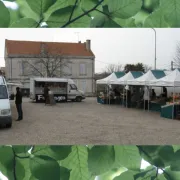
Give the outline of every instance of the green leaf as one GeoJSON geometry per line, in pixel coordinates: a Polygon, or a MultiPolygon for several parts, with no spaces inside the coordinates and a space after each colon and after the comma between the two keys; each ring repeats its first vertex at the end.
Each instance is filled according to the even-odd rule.
{"type": "Polygon", "coordinates": [[[55,153],[54,158],[55,156],[55,159],[59,160],[63,160],[64,159],[70,154],[72,150],[72,146],[68,145],[53,145],[49,147],[51,148],[49,149],[53,150],[51,151],[55,153]]]}
{"type": "Polygon", "coordinates": [[[30,168],[32,175],[36,178],[40,180],[50,180],[53,176],[53,180],[59,180],[60,178],[60,167],[58,163],[52,158],[47,156],[41,155],[39,156],[34,156],[34,157],[30,159],[30,168]]]}
{"type": "Polygon", "coordinates": [[[15,167],[16,174],[16,178],[19,179],[23,180],[25,176],[25,169],[23,165],[21,164],[21,160],[17,159],[19,160],[16,160],[16,167],[15,165],[16,169],[15,167]]]}
{"type": "MultiPolygon", "coordinates": [[[[86,15],[74,21],[69,22],[69,18],[73,9],[73,6],[69,6],[58,10],[51,14],[52,15],[48,18],[47,23],[49,27],[64,27],[62,26],[66,25],[66,27],[88,27],[90,24],[91,18],[86,15]]],[[[71,20],[73,20],[80,16],[84,13],[79,7],[76,7],[74,10],[73,16],[72,16],[71,20]]]]}
{"type": "Polygon", "coordinates": [[[25,171],[24,180],[29,180],[31,175],[32,175],[30,169],[30,165],[29,161],[30,163],[30,158],[16,158],[17,162],[18,160],[19,162],[23,167],[25,171]]]}
{"type": "Polygon", "coordinates": [[[146,169],[141,171],[141,172],[134,175],[134,180],[143,180],[141,179],[145,180],[146,179],[150,180],[154,178],[155,175],[156,177],[156,168],[152,166],[151,166],[147,168],[146,169]]]}
{"type": "Polygon", "coordinates": [[[177,151],[180,150],[180,145],[172,145],[175,153],[177,151]]]}
{"type": "Polygon", "coordinates": [[[147,17],[144,23],[144,27],[157,27],[160,28],[158,27],[166,28],[164,27],[169,27],[168,23],[165,21],[163,12],[160,10],[158,10],[156,11],[149,15],[151,16],[147,17]]]}
{"type": "Polygon", "coordinates": [[[180,171],[180,151],[179,149],[176,153],[175,151],[174,158],[171,163],[171,170],[176,171],[180,171]]]}
{"type": "Polygon", "coordinates": [[[174,151],[172,146],[139,146],[139,149],[141,153],[143,158],[151,164],[157,166],[155,167],[160,167],[160,168],[170,165],[172,160],[174,156],[174,151]]]}
{"type": "Polygon", "coordinates": [[[73,169],[72,170],[70,174],[70,180],[76,180],[74,179],[83,180],[87,180],[91,179],[91,175],[88,170],[88,166],[87,162],[88,158],[88,154],[87,147],[85,146],[74,146],[72,147],[72,151],[71,153],[65,160],[61,161],[61,165],[69,169],[73,169]]]}
{"type": "Polygon", "coordinates": [[[160,9],[164,12],[165,18],[165,19],[171,27],[180,27],[180,1],[178,0],[160,0],[160,9]]]}
{"type": "Polygon", "coordinates": [[[111,170],[114,164],[115,160],[115,156],[114,147],[112,146],[94,146],[90,151],[89,149],[88,158],[88,163],[89,171],[94,175],[99,175],[108,171],[109,170],[111,170]]]}
{"type": "Polygon", "coordinates": [[[127,169],[123,167],[118,168],[120,167],[116,168],[111,169],[113,170],[108,171],[105,173],[98,176],[97,177],[98,180],[113,180],[111,179],[115,180],[113,179],[118,176],[124,172],[128,170],[127,169]]]}
{"type": "Polygon", "coordinates": [[[20,19],[12,24],[11,24],[10,28],[34,28],[38,26],[38,21],[37,23],[34,19],[30,18],[22,18],[20,19]]]}
{"type": "Polygon", "coordinates": [[[180,172],[178,171],[171,171],[170,168],[166,168],[165,171],[164,176],[165,176],[167,180],[179,180],[180,178],[179,179],[180,175],[180,172]]]}
{"type": "Polygon", "coordinates": [[[113,20],[122,27],[127,28],[125,27],[129,28],[136,27],[135,20],[134,18],[125,19],[115,18],[113,20]]]}
{"type": "Polygon", "coordinates": [[[33,176],[32,176],[28,179],[31,180],[39,180],[33,176]]]}
{"type": "Polygon", "coordinates": [[[19,7],[18,11],[19,11],[22,18],[24,17],[29,18],[31,18],[38,22],[40,21],[40,19],[39,15],[34,12],[29,6],[27,2],[28,1],[22,0],[24,1],[20,0],[16,0],[16,4],[17,3],[19,7]]]}
{"type": "Polygon", "coordinates": [[[164,174],[159,174],[157,178],[157,180],[169,180],[165,178],[164,174]]]}
{"type": "Polygon", "coordinates": [[[63,146],[59,145],[49,146],[45,145],[47,146],[35,146],[35,147],[32,152],[32,154],[36,156],[39,155],[45,155],[53,158],[54,159],[58,160],[62,160],[66,158],[70,153],[72,151],[71,148],[73,146],[63,146]]]}
{"type": "Polygon", "coordinates": [[[148,19],[149,15],[151,14],[143,10],[141,10],[133,17],[135,20],[135,22],[136,26],[141,27],[142,27],[147,17],[148,19]]]}
{"type": "Polygon", "coordinates": [[[81,8],[82,8],[87,11],[91,9],[97,4],[98,4],[99,0],[87,0],[89,1],[85,0],[81,0],[81,5],[80,3],[81,8]]]}
{"type": "Polygon", "coordinates": [[[1,28],[8,27],[10,22],[10,13],[2,1],[0,1],[0,26],[1,28]]]}
{"type": "Polygon", "coordinates": [[[113,179],[114,180],[134,180],[134,174],[136,173],[131,171],[127,170],[129,171],[124,172],[118,176],[113,179]]]}
{"type": "Polygon", "coordinates": [[[143,7],[146,7],[144,8],[150,11],[153,11],[158,8],[159,8],[159,2],[160,4],[159,0],[144,0],[143,7]]]}
{"type": "Polygon", "coordinates": [[[138,10],[139,12],[142,6],[142,0],[109,0],[108,2],[109,12],[113,15],[111,16],[122,18],[122,19],[126,19],[131,17],[138,13],[138,10]]]}
{"type": "Polygon", "coordinates": [[[62,167],[60,167],[60,180],[69,180],[70,176],[70,170],[66,168],[62,167]]]}
{"type": "Polygon", "coordinates": [[[49,16],[56,11],[67,7],[69,6],[73,6],[74,5],[76,0],[57,0],[44,14],[45,19],[44,17],[45,22],[47,19],[48,21],[49,16]]]}
{"type": "Polygon", "coordinates": [[[107,28],[105,27],[114,28],[120,27],[120,25],[114,21],[114,20],[110,18],[105,15],[101,14],[100,14],[96,16],[95,16],[93,20],[91,20],[90,28],[91,27],[100,27],[107,28]]]}
{"type": "Polygon", "coordinates": [[[0,148],[0,171],[9,179],[13,179],[13,175],[14,159],[14,155],[11,147],[5,146],[1,147],[0,148]]]}
{"type": "Polygon", "coordinates": [[[114,146],[115,151],[115,155],[116,165],[121,165],[129,169],[134,170],[135,170],[135,171],[140,169],[141,163],[141,159],[142,159],[140,155],[137,147],[135,146],[131,146],[131,145],[129,146],[118,145],[114,146]]]}
{"type": "Polygon", "coordinates": [[[47,11],[50,6],[54,4],[53,3],[56,1],[54,0],[37,0],[39,1],[35,0],[26,0],[32,10],[38,15],[42,18],[43,17],[43,13],[47,11]]]}
{"type": "Polygon", "coordinates": [[[16,145],[13,145],[12,147],[16,154],[20,154],[25,156],[30,153],[27,152],[33,147],[31,146],[16,145]]]}

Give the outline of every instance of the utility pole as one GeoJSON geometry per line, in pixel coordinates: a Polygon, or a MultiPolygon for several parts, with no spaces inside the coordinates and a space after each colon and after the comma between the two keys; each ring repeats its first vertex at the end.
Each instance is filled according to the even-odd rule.
{"type": "Polygon", "coordinates": [[[79,43],[79,36],[80,32],[75,32],[76,36],[77,34],[78,41],[79,43]]]}
{"type": "Polygon", "coordinates": [[[171,69],[173,72],[174,66],[173,68],[174,63],[175,62],[171,61],[171,69]]]}
{"type": "Polygon", "coordinates": [[[156,30],[154,28],[150,28],[154,31],[155,35],[155,57],[154,68],[156,71],[156,59],[157,61],[156,52],[156,30]]]}

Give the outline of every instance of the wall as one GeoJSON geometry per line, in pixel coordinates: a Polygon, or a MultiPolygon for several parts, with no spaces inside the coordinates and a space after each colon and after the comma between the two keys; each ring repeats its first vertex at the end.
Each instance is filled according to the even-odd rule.
{"type": "MultiPolygon", "coordinates": [[[[66,67],[65,66],[62,70],[66,75],[67,78],[71,78],[77,82],[77,86],[80,90],[84,90],[88,96],[93,94],[95,90],[94,73],[94,59],[90,58],[84,58],[70,57],[72,58],[67,58],[72,62],[70,63],[68,68],[66,67]],[[84,75],[80,75],[80,64],[85,64],[86,68],[86,74],[84,75]]],[[[12,72],[12,81],[15,82],[26,82],[26,88],[27,86],[27,82],[29,78],[28,76],[22,76],[22,68],[21,63],[23,59],[24,58],[5,58],[6,71],[7,79],[11,79],[11,70],[12,72]],[[12,70],[11,67],[11,60],[12,62],[12,70]]],[[[29,57],[29,60],[33,61],[34,59],[34,61],[37,59],[29,57]]],[[[61,75],[57,76],[60,77],[61,77],[61,75]]]]}

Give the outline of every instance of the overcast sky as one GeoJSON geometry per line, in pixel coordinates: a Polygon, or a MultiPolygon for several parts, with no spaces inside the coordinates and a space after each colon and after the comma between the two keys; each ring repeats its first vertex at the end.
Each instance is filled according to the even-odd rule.
{"type": "MultiPolygon", "coordinates": [[[[79,33],[79,38],[83,43],[87,39],[91,39],[91,48],[94,53],[96,57],[96,72],[100,72],[109,64],[119,64],[134,63],[141,62],[150,66],[154,67],[154,49],[155,35],[154,31],[150,28],[135,28],[104,29],[106,28],[100,29],[85,28],[79,29],[75,28],[67,29],[48,29],[44,28],[40,29],[0,29],[0,66],[4,66],[4,45],[5,39],[14,40],[22,40],[41,41],[64,42],[78,42],[78,35],[79,33]]],[[[160,28],[156,29],[157,35],[157,69],[169,69],[172,60],[176,50],[176,45],[179,40],[180,43],[180,29],[170,28],[160,28]]]]}

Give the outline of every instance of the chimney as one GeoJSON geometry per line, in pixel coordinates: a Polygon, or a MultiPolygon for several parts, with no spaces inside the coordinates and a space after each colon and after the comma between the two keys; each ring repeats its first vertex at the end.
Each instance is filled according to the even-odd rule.
{"type": "Polygon", "coordinates": [[[91,41],[90,40],[86,40],[86,48],[89,52],[91,49],[91,41]]]}

